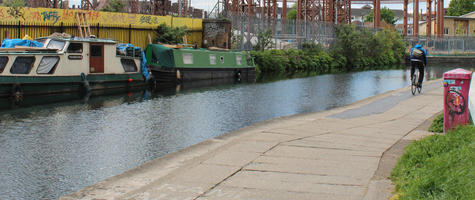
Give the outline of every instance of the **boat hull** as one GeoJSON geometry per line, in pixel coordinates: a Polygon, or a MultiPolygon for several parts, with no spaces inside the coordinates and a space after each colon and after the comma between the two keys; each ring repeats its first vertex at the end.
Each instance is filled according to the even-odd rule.
{"type": "Polygon", "coordinates": [[[255,68],[172,68],[152,67],[151,70],[155,81],[160,82],[170,82],[174,83],[194,81],[204,80],[223,79],[234,79],[238,81],[253,82],[256,76],[255,68]]]}
{"type": "Polygon", "coordinates": [[[141,74],[138,73],[134,74],[91,74],[86,76],[86,81],[80,76],[0,76],[0,98],[11,97],[18,97],[60,93],[87,92],[98,90],[102,90],[118,88],[123,88],[143,86],[147,84],[141,74]]]}

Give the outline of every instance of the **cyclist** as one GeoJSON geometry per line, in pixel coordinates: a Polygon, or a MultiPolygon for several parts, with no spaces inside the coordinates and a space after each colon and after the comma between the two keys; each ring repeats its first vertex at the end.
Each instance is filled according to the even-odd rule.
{"type": "Polygon", "coordinates": [[[418,87],[421,87],[422,85],[423,80],[424,76],[424,67],[426,66],[427,62],[426,52],[422,47],[422,45],[418,44],[412,48],[410,53],[411,67],[411,80],[414,75],[415,69],[417,67],[420,73],[419,79],[418,82],[418,87]]]}

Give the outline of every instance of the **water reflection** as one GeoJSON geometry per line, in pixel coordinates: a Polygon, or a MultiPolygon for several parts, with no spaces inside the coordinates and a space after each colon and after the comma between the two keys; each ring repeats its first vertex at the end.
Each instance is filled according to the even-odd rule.
{"type": "MultiPolygon", "coordinates": [[[[33,106],[34,102],[24,104],[0,113],[0,199],[52,199],[77,190],[169,153],[257,122],[273,118],[301,113],[320,111],[344,105],[387,91],[407,86],[409,70],[389,70],[387,71],[373,71],[321,76],[255,84],[227,82],[199,82],[193,84],[169,87],[162,85],[153,90],[141,90],[124,93],[73,97],[47,97],[47,105],[33,106]],[[68,102],[54,103],[64,99],[68,102]]],[[[448,69],[429,68],[427,78],[439,77],[448,69]]]]}

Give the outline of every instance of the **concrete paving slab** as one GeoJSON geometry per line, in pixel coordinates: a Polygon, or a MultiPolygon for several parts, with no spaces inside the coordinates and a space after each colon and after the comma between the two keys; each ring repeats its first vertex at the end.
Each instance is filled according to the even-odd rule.
{"type": "Polygon", "coordinates": [[[65,199],[226,199],[372,199],[386,198],[382,196],[377,192],[387,193],[386,189],[387,183],[377,182],[387,178],[371,179],[377,175],[382,161],[396,161],[387,155],[384,160],[382,154],[403,141],[422,137],[431,134],[416,128],[428,118],[441,110],[442,86],[439,79],[424,86],[424,94],[408,97],[409,89],[405,88],[369,98],[347,106],[317,113],[311,113],[275,119],[253,125],[153,161],[146,165],[109,179],[62,198],[65,199]]]}
{"type": "MultiPolygon", "coordinates": [[[[329,158],[317,160],[313,159],[308,159],[294,158],[282,157],[262,156],[244,168],[244,170],[252,171],[271,172],[282,173],[283,175],[288,174],[307,174],[333,176],[344,176],[351,175],[352,178],[365,177],[372,174],[367,172],[377,167],[378,159],[371,160],[373,161],[362,162],[358,160],[348,161],[348,165],[337,165],[342,162],[339,159],[333,160],[329,158]]],[[[352,180],[348,180],[346,184],[349,184],[353,182],[352,180]]]]}
{"type": "Polygon", "coordinates": [[[335,194],[329,194],[309,192],[297,192],[282,190],[270,190],[250,188],[234,187],[227,187],[219,186],[208,193],[204,196],[197,199],[198,200],[221,200],[225,199],[230,200],[288,200],[292,199],[305,200],[332,200],[336,199],[341,200],[351,200],[362,199],[358,196],[335,194]]]}
{"type": "Polygon", "coordinates": [[[260,153],[244,152],[226,151],[224,151],[219,153],[211,158],[202,163],[209,164],[227,165],[234,166],[243,166],[249,163],[253,160],[254,160],[261,155],[260,153]]]}
{"type": "Polygon", "coordinates": [[[287,180],[272,182],[272,185],[265,179],[254,179],[256,178],[248,179],[240,176],[240,172],[223,183],[221,185],[225,187],[231,187],[252,188],[266,190],[278,190],[296,192],[318,193],[322,194],[335,195],[350,195],[363,196],[365,192],[366,187],[358,185],[350,185],[330,184],[326,184],[307,182],[300,182],[296,181],[294,182],[287,180]]]}

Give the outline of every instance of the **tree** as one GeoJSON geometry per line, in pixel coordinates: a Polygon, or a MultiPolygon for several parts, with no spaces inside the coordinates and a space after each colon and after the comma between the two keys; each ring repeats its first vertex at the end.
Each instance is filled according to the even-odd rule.
{"type": "Polygon", "coordinates": [[[162,24],[156,28],[158,29],[156,31],[155,29],[156,37],[154,38],[154,42],[156,43],[158,42],[168,44],[178,44],[183,42],[183,37],[187,34],[186,27],[178,27],[174,28],[166,26],[166,24],[162,24]]]}
{"type": "Polygon", "coordinates": [[[268,30],[263,31],[260,29],[259,28],[258,35],[258,39],[259,37],[258,43],[254,46],[254,50],[264,51],[265,49],[273,47],[272,46],[272,30],[270,29],[266,29],[268,30]]]}
{"type": "Polygon", "coordinates": [[[9,14],[17,19],[21,17],[22,18],[24,19],[22,8],[23,10],[23,8],[26,4],[24,0],[6,0],[0,5],[7,7],[9,7],[9,10],[7,11],[9,14]]]}
{"type": "Polygon", "coordinates": [[[101,11],[112,12],[122,12],[124,8],[126,5],[120,0],[111,0],[105,7],[101,9],[101,11]]]}
{"type": "Polygon", "coordinates": [[[448,16],[459,16],[475,11],[475,0],[451,0],[449,4],[449,7],[447,13],[448,16]]]}
{"type": "Polygon", "coordinates": [[[297,18],[297,4],[294,4],[291,8],[291,10],[287,13],[286,18],[288,20],[296,20],[297,18]]]}
{"type": "MultiPolygon", "coordinates": [[[[388,8],[387,7],[383,7],[381,10],[381,19],[387,23],[389,24],[393,24],[394,25],[397,20],[396,20],[394,16],[394,12],[388,8]]],[[[365,22],[373,22],[373,10],[371,10],[370,14],[365,17],[365,22]]]]}

